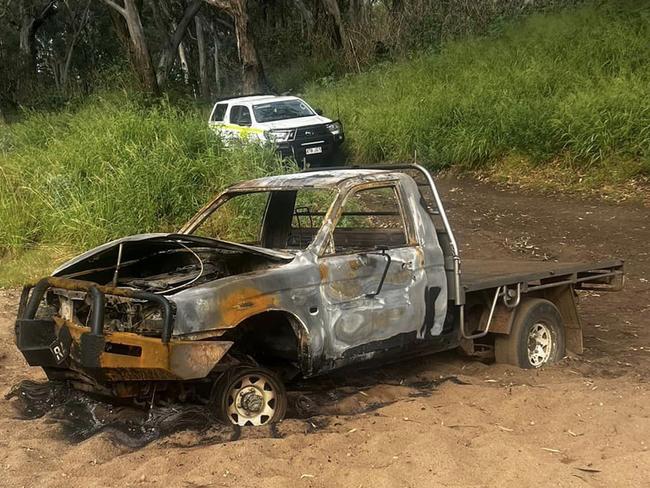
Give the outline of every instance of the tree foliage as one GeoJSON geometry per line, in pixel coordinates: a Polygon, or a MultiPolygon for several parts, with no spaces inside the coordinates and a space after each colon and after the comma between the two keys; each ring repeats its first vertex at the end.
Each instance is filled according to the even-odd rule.
{"type": "Polygon", "coordinates": [[[21,107],[51,107],[89,93],[104,85],[115,83],[115,73],[129,73],[136,87],[148,94],[157,96],[165,92],[178,92],[208,99],[217,95],[294,89],[313,79],[344,75],[348,71],[362,71],[374,63],[402,57],[415,50],[439,45],[448,38],[487,32],[502,20],[530,11],[574,3],[579,0],[466,0],[455,2],[442,2],[438,0],[0,0],[0,112],[3,117],[21,107]]]}

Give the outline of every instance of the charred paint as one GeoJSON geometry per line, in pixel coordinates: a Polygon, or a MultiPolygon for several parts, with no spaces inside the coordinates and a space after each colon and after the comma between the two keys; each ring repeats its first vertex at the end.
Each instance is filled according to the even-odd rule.
{"type": "MultiPolygon", "coordinates": [[[[225,330],[237,326],[244,320],[269,311],[283,312],[290,317],[299,342],[301,370],[306,377],[332,368],[344,358],[354,357],[354,351],[368,351],[364,344],[390,344],[393,337],[419,336],[423,322],[427,324],[426,335],[433,337],[441,333],[447,305],[447,286],[444,258],[433,223],[422,207],[416,183],[404,173],[378,170],[349,170],[271,177],[235,185],[211,202],[176,235],[145,236],[117,241],[74,260],[75,270],[82,262],[123,243],[147,242],[151,239],[171,242],[193,232],[216,206],[236,193],[259,189],[334,188],[336,195],[313,242],[304,250],[290,251],[219,243],[220,248],[235,252],[249,253],[257,259],[268,258],[265,265],[247,272],[225,276],[165,295],[174,310],[173,339],[165,346],[158,338],[125,332],[105,331],[105,344],[117,344],[117,349],[101,351],[100,368],[113,379],[141,379],[147,377],[198,377],[206,368],[192,363],[208,365],[226,352],[229,343],[205,340],[223,335],[225,330]],[[373,251],[333,255],[332,236],[347,196],[356,190],[395,187],[406,232],[406,245],[386,250],[391,260],[387,270],[387,257],[373,251]],[[424,304],[425,289],[440,289],[432,303],[424,304]],[[382,285],[381,276],[385,269],[386,277],[382,285]],[[214,350],[204,344],[215,344],[214,350]],[[133,353],[141,347],[139,355],[133,353]]],[[[117,286],[128,300],[130,292],[117,286]]],[[[56,271],[65,276],[64,266],[56,271]]]]}
{"type": "MultiPolygon", "coordinates": [[[[114,381],[151,380],[151,379],[186,380],[205,377],[226,353],[233,342],[221,341],[186,341],[174,340],[166,344],[162,343],[158,338],[141,336],[137,334],[118,332],[107,332],[103,337],[103,348],[97,352],[96,367],[101,369],[100,377],[114,381]]],[[[80,349],[84,337],[88,335],[88,329],[57,317],[55,321],[59,332],[64,328],[70,333],[73,342],[70,360],[78,366],[82,366],[83,360],[80,349]]]]}
{"type": "Polygon", "coordinates": [[[235,326],[248,317],[270,310],[274,310],[277,306],[276,299],[273,295],[261,293],[258,289],[250,287],[243,287],[234,290],[230,293],[223,297],[217,297],[218,303],[218,307],[221,312],[221,327],[231,327],[235,326]]]}

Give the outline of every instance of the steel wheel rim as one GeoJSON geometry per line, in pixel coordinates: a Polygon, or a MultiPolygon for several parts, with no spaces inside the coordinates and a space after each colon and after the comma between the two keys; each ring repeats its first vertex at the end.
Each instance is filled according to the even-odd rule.
{"type": "Polygon", "coordinates": [[[539,322],[541,323],[536,323],[532,326],[528,336],[528,345],[527,343],[528,358],[531,365],[537,368],[541,366],[549,360],[552,354],[553,346],[552,331],[546,324],[539,322]]]}
{"type": "Polygon", "coordinates": [[[269,378],[262,374],[251,373],[242,377],[236,382],[231,387],[227,394],[227,412],[229,420],[234,424],[242,426],[261,426],[271,421],[275,414],[277,406],[277,393],[273,384],[269,378]]]}

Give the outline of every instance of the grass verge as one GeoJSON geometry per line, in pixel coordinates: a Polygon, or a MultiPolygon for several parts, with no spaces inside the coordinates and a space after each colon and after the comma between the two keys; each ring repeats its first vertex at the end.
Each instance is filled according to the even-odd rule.
{"type": "Polygon", "coordinates": [[[138,233],[176,230],[222,188],[233,182],[288,170],[271,149],[255,145],[227,148],[209,129],[199,110],[192,106],[173,106],[165,101],[151,105],[117,93],[110,93],[92,99],[79,108],[54,114],[34,113],[21,123],[12,125],[0,137],[0,285],[33,276],[32,269],[51,269],[50,262],[121,236],[138,233]]]}
{"type": "Polygon", "coordinates": [[[513,170],[512,159],[527,161],[521,170],[558,166],[570,174],[599,175],[591,182],[616,183],[623,175],[625,179],[650,176],[650,6],[647,2],[612,1],[550,14],[537,14],[515,23],[507,24],[493,36],[450,43],[439,52],[424,53],[402,62],[377,66],[370,71],[327,86],[311,85],[308,91],[309,100],[333,113],[339,112],[346,125],[349,149],[354,160],[359,162],[408,161],[416,158],[434,168],[453,167],[468,170],[482,170],[501,164],[513,170]]]}

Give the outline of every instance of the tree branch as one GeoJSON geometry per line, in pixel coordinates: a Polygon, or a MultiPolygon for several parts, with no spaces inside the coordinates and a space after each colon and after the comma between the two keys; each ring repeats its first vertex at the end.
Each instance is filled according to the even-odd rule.
{"type": "Polygon", "coordinates": [[[226,0],[205,0],[207,3],[220,9],[226,12],[231,15],[234,13],[234,9],[232,4],[230,1],[226,0]]]}
{"type": "Polygon", "coordinates": [[[158,66],[157,80],[159,85],[163,85],[166,81],[168,75],[172,65],[175,53],[184,37],[188,27],[202,6],[204,0],[193,0],[186,8],[181,19],[167,43],[162,53],[158,66]]]}
{"type": "Polygon", "coordinates": [[[119,5],[112,0],[102,0],[106,5],[114,9],[119,12],[122,16],[126,17],[126,9],[123,7],[119,5]]]}

